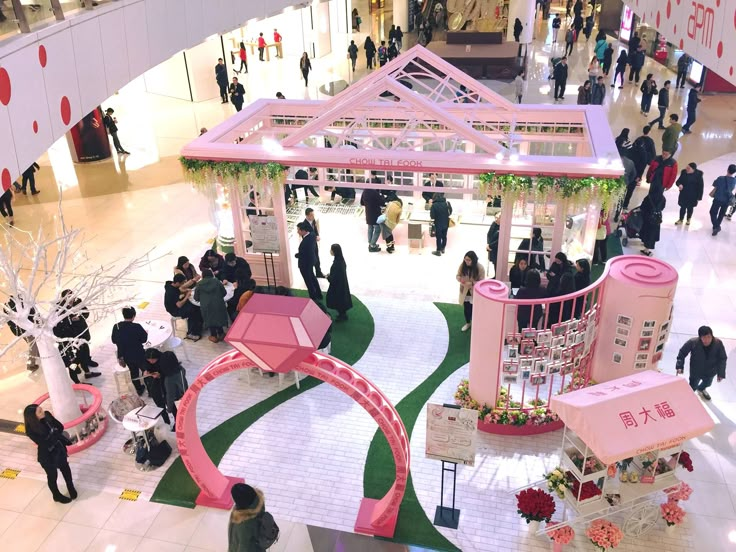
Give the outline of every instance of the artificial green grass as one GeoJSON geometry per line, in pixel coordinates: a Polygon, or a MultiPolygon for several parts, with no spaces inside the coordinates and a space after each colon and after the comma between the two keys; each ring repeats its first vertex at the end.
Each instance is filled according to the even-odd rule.
{"type": "MultiPolygon", "coordinates": [[[[308,376],[300,384],[300,390],[293,385],[280,391],[227,420],[204,435],[202,441],[205,449],[214,463],[218,465],[234,441],[257,420],[275,408],[296,396],[320,385],[322,381],[308,376]]],[[[333,323],[331,354],[349,364],[355,364],[365,353],[374,335],[374,321],[369,311],[362,302],[353,296],[353,308],[348,312],[349,318],[348,322],[333,323]]],[[[194,508],[196,498],[200,491],[179,457],[171,465],[159,483],[150,500],[184,507],[194,508]]],[[[294,294],[299,296],[307,295],[299,290],[294,290],[294,294]]]]}
{"type": "MultiPolygon", "coordinates": [[[[460,332],[459,328],[465,323],[462,306],[456,304],[434,303],[447,320],[449,335],[449,343],[447,353],[443,361],[431,375],[395,406],[403,421],[409,436],[412,434],[417,418],[437,388],[449,377],[461,367],[469,362],[470,342],[470,332],[460,332]]],[[[459,549],[441,534],[427,517],[417,498],[410,475],[404,497],[400,507],[394,538],[388,540],[446,551],[459,552],[459,549]]],[[[364,471],[364,495],[369,498],[381,498],[387,493],[395,479],[395,464],[387,441],[380,428],[374,436],[370,446],[364,471]]],[[[437,473],[440,478],[440,463],[437,473]]]]}

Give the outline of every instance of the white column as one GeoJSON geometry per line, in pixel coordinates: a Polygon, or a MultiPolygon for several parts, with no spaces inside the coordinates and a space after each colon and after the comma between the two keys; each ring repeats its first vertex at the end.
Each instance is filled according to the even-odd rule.
{"type": "Polygon", "coordinates": [[[520,39],[520,43],[531,43],[533,39],[535,12],[536,4],[535,0],[510,0],[509,11],[507,35],[507,41],[514,41],[514,26],[516,18],[520,20],[523,26],[523,30],[520,39]]]}
{"type": "Polygon", "coordinates": [[[394,0],[393,5],[393,24],[401,28],[404,33],[408,33],[408,2],[413,0],[394,0]]]}

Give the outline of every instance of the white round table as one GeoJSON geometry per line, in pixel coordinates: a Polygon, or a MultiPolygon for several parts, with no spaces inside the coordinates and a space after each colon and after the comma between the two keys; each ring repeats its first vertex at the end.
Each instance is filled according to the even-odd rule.
{"type": "MultiPolygon", "coordinates": [[[[235,287],[233,283],[229,282],[224,285],[226,293],[223,299],[225,303],[230,300],[234,295],[235,287]]],[[[189,301],[196,306],[200,306],[200,302],[194,299],[194,292],[189,297],[189,301]]]]}
{"type": "MultiPolygon", "coordinates": [[[[124,428],[132,433],[134,441],[135,442],[137,432],[138,433],[143,433],[144,440],[146,448],[150,451],[150,446],[146,432],[151,429],[157,424],[160,417],[152,418],[141,416],[137,413],[142,409],[147,407],[138,407],[129,412],[124,416],[122,424],[124,428]]],[[[163,409],[158,408],[159,412],[163,412],[163,409]]]]}
{"type": "Polygon", "coordinates": [[[168,339],[172,336],[172,330],[171,323],[167,321],[157,320],[147,320],[138,322],[141,324],[148,334],[148,341],[144,344],[144,348],[158,348],[165,344],[168,339]]]}

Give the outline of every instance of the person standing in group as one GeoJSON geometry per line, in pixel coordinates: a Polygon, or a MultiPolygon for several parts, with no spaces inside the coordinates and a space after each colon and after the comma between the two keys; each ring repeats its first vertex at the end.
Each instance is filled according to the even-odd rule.
{"type": "Polygon", "coordinates": [[[509,272],[509,286],[513,293],[513,290],[517,290],[525,285],[527,273],[529,269],[527,257],[517,255],[514,264],[509,272]]]}
{"type": "Polygon", "coordinates": [[[22,183],[20,191],[24,194],[28,193],[27,192],[27,185],[30,183],[31,195],[35,195],[41,192],[36,189],[35,182],[35,177],[34,173],[37,171],[40,171],[40,166],[34,161],[22,174],[22,183]]]}
{"type": "Polygon", "coordinates": [[[671,82],[672,81],[666,80],[663,85],[658,94],[658,103],[659,117],[649,122],[650,127],[654,125],[654,123],[658,123],[658,130],[664,130],[664,118],[669,105],[669,90],[671,82]]]}
{"type": "MultiPolygon", "coordinates": [[[[541,276],[539,271],[535,269],[529,269],[526,275],[525,281],[523,285],[516,294],[515,298],[527,300],[532,299],[542,299],[546,297],[548,292],[541,284],[541,276]]],[[[517,320],[519,332],[526,328],[536,328],[544,314],[541,302],[533,305],[521,305],[517,306],[517,320]]]]}
{"type": "MultiPolygon", "coordinates": [[[[247,54],[244,42],[242,40],[239,45],[239,49],[240,69],[238,70],[233,70],[237,73],[243,72],[246,74],[248,73],[247,58],[247,54]]],[[[227,77],[225,74],[225,82],[227,85],[227,77]]],[[[221,88],[221,96],[223,91],[221,88]]],[[[226,101],[222,103],[226,103],[227,99],[226,101]]]]}
{"type": "Polygon", "coordinates": [[[305,82],[305,87],[309,86],[308,85],[308,79],[309,73],[312,68],[310,59],[307,52],[303,52],[299,63],[301,72],[305,82]]]}
{"type": "Polygon", "coordinates": [[[3,179],[2,184],[2,195],[0,195],[0,213],[4,218],[8,218],[10,227],[14,225],[14,212],[12,206],[13,193],[11,181],[3,179]]]}
{"type": "Polygon", "coordinates": [[[723,342],[719,339],[714,337],[712,329],[707,326],[701,326],[698,330],[698,337],[691,338],[683,344],[678,353],[676,361],[676,375],[683,375],[685,358],[690,354],[690,366],[689,383],[692,389],[704,399],[710,401],[712,396],[706,391],[716,377],[719,383],[726,378],[727,356],[723,342]]]}
{"type": "Polygon", "coordinates": [[[661,186],[665,192],[670,189],[674,183],[677,177],[678,167],[676,160],[672,156],[670,150],[663,150],[661,155],[656,157],[650,164],[646,175],[646,179],[653,187],[655,184],[661,186]]]}
{"type": "Polygon", "coordinates": [[[90,314],[88,309],[82,305],[82,300],[76,296],[71,289],[65,289],[61,294],[61,298],[58,304],[58,312],[68,313],[53,329],[53,334],[60,338],[67,340],[58,342],[59,349],[66,361],[67,368],[72,363],[78,364],[84,372],[86,378],[100,377],[101,373],[88,370],[92,368],[96,368],[100,365],[92,359],[89,345],[91,337],[87,320],[90,314]],[[73,314],[68,312],[73,309],[77,309],[73,314]]]}
{"type": "MultiPolygon", "coordinates": [[[[565,301],[553,302],[549,303],[548,308],[547,323],[546,325],[547,329],[551,329],[552,325],[562,322],[566,322],[572,319],[573,313],[573,304],[576,299],[569,299],[565,301]]],[[[571,294],[576,291],[574,277],[572,271],[566,271],[559,276],[559,283],[553,288],[548,282],[547,291],[547,297],[559,297],[571,294]]],[[[582,298],[576,301],[581,302],[582,298]]]]}
{"type": "Polygon", "coordinates": [[[676,183],[679,190],[678,203],[680,207],[679,218],[674,225],[682,224],[686,214],[687,214],[686,226],[690,224],[694,209],[703,196],[704,187],[703,172],[697,168],[696,163],[690,162],[681,173],[676,183]]]}
{"type": "Polygon", "coordinates": [[[572,54],[575,35],[574,30],[570,26],[565,33],[565,56],[568,56],[572,54]]]}
{"type": "Polygon", "coordinates": [[[602,69],[604,76],[608,77],[613,61],[613,57],[614,51],[612,43],[608,43],[603,55],[602,69]]]}
{"type": "Polygon", "coordinates": [[[315,264],[314,266],[317,278],[325,278],[325,276],[321,270],[318,245],[320,239],[319,224],[314,209],[310,208],[305,208],[305,218],[303,222],[309,225],[315,238],[315,264]]]}
{"type": "Polygon", "coordinates": [[[553,74],[555,82],[554,93],[554,101],[564,100],[565,91],[568,74],[567,57],[564,57],[555,65],[553,74]]]}
{"type": "Polygon", "coordinates": [[[354,40],[351,40],[347,51],[349,60],[350,59],[352,67],[352,71],[355,72],[358,54],[358,48],[355,44],[354,40]]]}
{"type": "Polygon", "coordinates": [[[727,169],[727,174],[718,177],[713,183],[713,188],[709,194],[713,199],[710,214],[713,230],[712,235],[715,236],[721,231],[721,224],[729,204],[733,199],[736,182],[736,164],[730,164],[727,169]]]}
{"type": "Polygon", "coordinates": [[[642,95],[640,106],[640,113],[645,116],[649,113],[653,96],[658,93],[657,86],[652,73],[648,73],[640,88],[642,95]]]}
{"type": "Polygon", "coordinates": [[[112,343],[116,345],[118,362],[121,367],[127,367],[130,373],[132,382],[139,396],[143,394],[145,388],[142,382],[141,372],[144,367],[144,350],[143,345],[148,341],[148,335],[145,329],[139,324],[135,322],[136,310],[132,307],[124,307],[122,310],[123,322],[118,322],[113,326],[111,338],[112,343]]]}
{"type": "Polygon", "coordinates": [[[638,50],[639,46],[641,43],[641,39],[638,34],[638,32],[634,32],[633,36],[630,38],[629,43],[630,52],[635,52],[638,50]]]}
{"type": "Polygon", "coordinates": [[[465,323],[460,330],[464,332],[470,329],[472,323],[473,303],[474,287],[476,283],[485,279],[485,270],[481,263],[479,263],[477,254],[473,251],[468,251],[465,255],[457,273],[456,278],[460,285],[458,302],[463,304],[465,323]]]}
{"type": "Polygon", "coordinates": [[[209,341],[216,343],[220,341],[224,338],[224,327],[228,326],[229,322],[226,303],[224,298],[227,293],[221,281],[214,276],[212,270],[208,269],[202,270],[202,278],[197,284],[194,290],[194,299],[199,302],[204,326],[208,328],[210,332],[209,341]]]}
{"type": "MultiPolygon", "coordinates": [[[[429,180],[424,182],[424,187],[444,187],[443,182],[437,179],[436,173],[429,173],[429,180]]],[[[429,210],[435,195],[434,191],[428,190],[430,191],[422,192],[422,197],[425,201],[424,209],[429,210]]]]}
{"type": "Polygon", "coordinates": [[[380,223],[382,235],[387,247],[386,249],[387,253],[393,253],[395,249],[395,244],[393,232],[400,220],[403,208],[403,202],[397,195],[395,191],[391,190],[386,197],[387,204],[385,213],[377,220],[385,219],[380,223]]]}
{"type": "Polygon", "coordinates": [[[491,224],[487,233],[486,251],[488,252],[488,259],[494,268],[494,278],[498,280],[497,266],[498,252],[498,248],[500,232],[499,216],[497,216],[491,224]]]}
{"type": "Polygon", "coordinates": [[[651,128],[649,125],[644,125],[641,136],[637,137],[632,146],[632,156],[636,169],[636,176],[638,181],[642,178],[644,171],[656,157],[656,147],[654,141],[649,135],[651,128]]]}
{"type": "Polygon", "coordinates": [[[381,209],[385,204],[385,200],[378,190],[374,189],[366,189],[362,192],[360,203],[364,208],[366,223],[368,227],[367,232],[369,246],[368,249],[369,252],[379,252],[381,249],[377,242],[380,235],[380,226],[377,221],[381,213],[381,209]]]}
{"type": "Polygon", "coordinates": [[[159,408],[164,408],[162,418],[166,424],[172,423],[165,411],[170,412],[174,422],[170,428],[173,433],[176,429],[176,421],[177,411],[176,402],[180,400],[188,388],[185,370],[173,351],[161,351],[154,348],[150,348],[145,351],[146,366],[145,371],[150,379],[157,380],[153,385],[157,385],[160,392],[158,396],[160,403],[156,403],[159,408]]]}
{"type": "Polygon", "coordinates": [[[683,53],[678,60],[677,65],[677,76],[676,81],[675,88],[684,88],[686,83],[687,74],[692,58],[687,54],[683,52],[683,53]]]}
{"type": "Polygon", "coordinates": [[[664,196],[664,189],[658,182],[651,183],[649,193],[644,199],[640,207],[643,223],[639,234],[645,248],[641,250],[642,254],[651,257],[656,244],[660,238],[660,229],[663,218],[662,214],[666,205],[666,200],[664,196]]]}
{"type": "Polygon", "coordinates": [[[367,69],[372,70],[374,67],[375,62],[375,58],[377,50],[375,44],[372,40],[370,36],[367,36],[364,45],[364,49],[366,57],[367,69]]]}
{"type": "Polygon", "coordinates": [[[282,47],[282,36],[278,32],[276,28],[274,28],[273,35],[273,39],[276,46],[276,58],[283,58],[282,47]]]}
{"type": "Polygon", "coordinates": [[[330,249],[330,253],[333,257],[333,262],[328,275],[329,286],[326,295],[326,307],[338,311],[337,321],[348,321],[347,311],[353,307],[351,295],[346,270],[346,264],[340,244],[333,244],[330,249]]]}
{"type": "Polygon", "coordinates": [[[640,79],[640,73],[645,61],[645,55],[643,47],[639,46],[637,50],[634,50],[630,48],[630,52],[634,52],[629,56],[630,71],[629,76],[629,81],[630,83],[633,79],[637,85],[640,79]]]}
{"type": "Polygon", "coordinates": [[[589,105],[591,102],[591,84],[590,80],[587,80],[578,88],[577,105],[589,105]]]}
{"type": "Polygon", "coordinates": [[[379,67],[383,67],[387,63],[388,59],[388,51],[386,47],[386,41],[381,41],[377,52],[378,56],[379,67]]]}
{"type": "Polygon", "coordinates": [[[669,117],[670,124],[666,128],[662,138],[662,147],[663,151],[666,150],[671,152],[673,157],[677,151],[679,143],[679,137],[682,130],[682,125],[678,122],[679,116],[673,113],[669,117]]]}
{"type": "Polygon", "coordinates": [[[599,76],[596,83],[592,85],[591,96],[591,105],[603,105],[605,100],[606,92],[606,87],[603,76],[599,76]]]}
{"type": "Polygon", "coordinates": [[[398,48],[397,48],[395,39],[391,41],[390,41],[388,49],[388,60],[391,61],[397,57],[398,55],[398,48]]]}
{"type": "Polygon", "coordinates": [[[516,97],[519,104],[522,104],[522,99],[526,89],[526,82],[524,78],[525,76],[525,71],[522,67],[517,75],[514,80],[515,92],[516,97]]]}
{"type": "Polygon", "coordinates": [[[615,88],[616,81],[620,75],[620,79],[621,83],[618,89],[623,89],[625,76],[626,67],[628,63],[628,56],[626,50],[622,49],[617,59],[615,68],[613,81],[610,86],[615,88]]]}
{"type": "Polygon", "coordinates": [[[310,298],[316,301],[322,301],[322,294],[319,283],[315,275],[314,270],[316,259],[316,238],[312,232],[313,228],[309,223],[301,222],[297,226],[297,232],[301,238],[296,257],[298,260],[298,268],[304,280],[310,298]]]}
{"type": "Polygon", "coordinates": [[[395,34],[395,41],[397,50],[399,54],[403,47],[403,31],[401,30],[401,26],[397,26],[395,34]]]}
{"type": "Polygon", "coordinates": [[[23,413],[25,433],[38,447],[37,459],[47,476],[47,484],[55,502],[66,504],[77,498],[78,494],[74,486],[72,474],[68,461],[67,447],[73,443],[64,435],[64,426],[51,413],[46,411],[39,405],[34,403],[25,407],[23,413]],[[59,490],[57,483],[58,471],[60,471],[66,484],[69,497],[62,494],[59,490]]]}
{"type": "Polygon", "coordinates": [[[232,486],[231,493],[234,503],[229,517],[228,534],[228,552],[265,552],[268,547],[259,545],[260,531],[264,520],[268,519],[274,528],[269,531],[278,534],[278,530],[270,514],[264,517],[265,509],[265,500],[261,491],[244,483],[238,483],[232,486]]]}
{"type": "Polygon", "coordinates": [[[533,227],[531,238],[523,238],[519,243],[515,257],[515,262],[522,258],[528,261],[528,267],[531,269],[545,270],[544,245],[544,240],[541,227],[533,227]]]}
{"type": "Polygon", "coordinates": [[[119,140],[118,135],[117,119],[113,115],[115,109],[109,108],[105,112],[106,114],[103,118],[103,122],[106,128],[113,139],[113,143],[117,153],[129,155],[130,153],[124,149],[119,140]]]}
{"type": "Polygon", "coordinates": [[[389,30],[388,35],[388,40],[389,44],[391,44],[395,41],[396,27],[396,26],[392,24],[389,30]]]}
{"type": "Polygon", "coordinates": [[[243,85],[239,83],[239,82],[237,77],[233,77],[232,82],[229,87],[230,100],[234,106],[237,112],[241,111],[244,101],[244,97],[245,91],[243,85]]]}
{"type": "Polygon", "coordinates": [[[228,80],[227,71],[226,67],[222,58],[218,58],[218,61],[215,67],[215,72],[216,82],[218,85],[222,104],[228,103],[227,88],[228,90],[228,80]]]}
{"type": "Polygon", "coordinates": [[[556,291],[559,286],[562,275],[566,273],[573,274],[573,266],[564,253],[560,251],[554,257],[546,274],[548,282],[548,290],[551,292],[556,291]]]}
{"type": "Polygon", "coordinates": [[[698,82],[688,93],[687,118],[685,125],[681,128],[684,134],[691,134],[691,126],[696,122],[696,112],[698,104],[702,101],[699,95],[701,86],[698,82]]]}
{"type": "Polygon", "coordinates": [[[557,43],[559,30],[561,27],[561,18],[558,12],[552,22],[552,42],[553,44],[557,43]]]}
{"type": "Polygon", "coordinates": [[[257,45],[259,53],[259,59],[260,61],[264,61],[264,53],[267,46],[265,39],[262,32],[260,32],[257,41],[257,45]]]}
{"type": "Polygon", "coordinates": [[[440,256],[444,254],[447,243],[447,235],[450,223],[450,217],[452,213],[452,207],[450,203],[446,201],[444,194],[435,192],[430,210],[430,217],[435,227],[436,250],[431,253],[436,256],[440,256]]]}

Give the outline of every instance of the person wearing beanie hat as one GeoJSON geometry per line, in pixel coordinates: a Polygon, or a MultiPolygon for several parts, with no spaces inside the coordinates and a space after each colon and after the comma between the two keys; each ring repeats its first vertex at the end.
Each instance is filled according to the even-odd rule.
{"type": "Polygon", "coordinates": [[[727,355],[722,341],[714,337],[712,329],[707,326],[701,326],[698,330],[698,337],[690,338],[681,348],[676,359],[676,371],[677,375],[683,374],[685,358],[690,354],[690,368],[689,381],[691,388],[705,400],[712,400],[707,390],[715,376],[720,383],[726,376],[727,355]]]}
{"type": "Polygon", "coordinates": [[[231,512],[228,530],[228,539],[229,543],[228,552],[262,552],[266,551],[257,543],[258,521],[257,517],[265,510],[265,498],[260,490],[243,483],[238,483],[232,486],[231,495],[234,501],[234,506],[231,512]]]}

